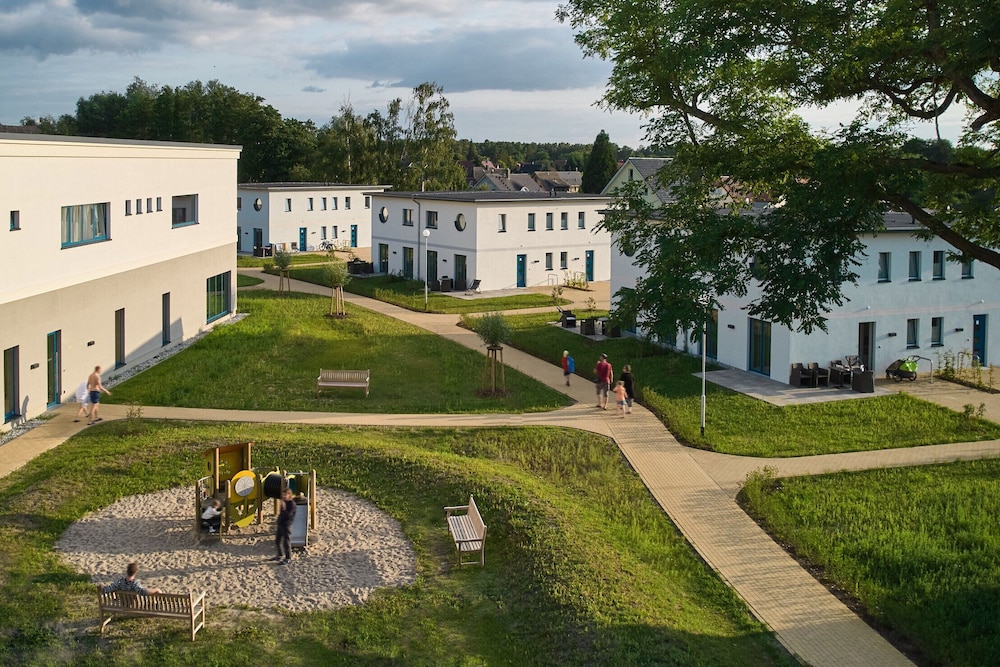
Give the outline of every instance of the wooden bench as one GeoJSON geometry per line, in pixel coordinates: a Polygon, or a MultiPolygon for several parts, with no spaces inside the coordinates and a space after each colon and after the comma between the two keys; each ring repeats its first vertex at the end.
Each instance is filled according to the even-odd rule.
{"type": "Polygon", "coordinates": [[[186,620],[190,621],[191,640],[194,641],[198,631],[204,627],[206,618],[206,592],[182,594],[152,593],[147,595],[140,595],[131,591],[118,591],[106,592],[100,591],[99,596],[100,615],[103,620],[101,634],[115,616],[169,618],[186,620]]]}
{"type": "Polygon", "coordinates": [[[370,370],[338,370],[320,369],[320,373],[317,379],[317,395],[322,388],[331,387],[341,387],[364,388],[366,397],[369,393],[370,370]]]}
{"type": "Polygon", "coordinates": [[[484,523],[472,496],[470,494],[469,505],[444,507],[447,523],[458,553],[459,566],[476,564],[476,561],[468,561],[463,557],[467,554],[479,554],[478,564],[484,565],[484,548],[487,531],[487,527],[484,523]],[[466,514],[453,514],[464,510],[466,514]]]}

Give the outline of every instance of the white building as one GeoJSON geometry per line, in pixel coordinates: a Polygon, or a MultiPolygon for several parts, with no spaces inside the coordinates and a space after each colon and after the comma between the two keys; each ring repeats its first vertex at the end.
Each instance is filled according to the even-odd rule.
{"type": "Polygon", "coordinates": [[[256,249],[270,244],[280,249],[302,251],[319,249],[323,241],[331,241],[341,246],[366,248],[371,246],[371,193],[385,190],[389,186],[336,184],[303,182],[299,183],[245,183],[239,185],[237,195],[238,251],[250,253],[256,249]]]}
{"type": "Polygon", "coordinates": [[[401,274],[418,280],[426,277],[433,286],[440,281],[443,288],[463,289],[480,279],[480,288],[490,290],[562,283],[575,276],[590,282],[610,279],[610,237],[607,232],[595,229],[610,198],[597,195],[514,192],[465,191],[461,192],[373,192],[372,257],[376,272],[401,274]]]}
{"type": "Polygon", "coordinates": [[[235,308],[234,200],[240,147],[0,133],[0,201],[7,224],[0,228],[0,263],[5,281],[0,292],[0,339],[4,425],[35,416],[72,396],[96,365],[101,365],[106,377],[180,343],[231,315],[235,308]]]}

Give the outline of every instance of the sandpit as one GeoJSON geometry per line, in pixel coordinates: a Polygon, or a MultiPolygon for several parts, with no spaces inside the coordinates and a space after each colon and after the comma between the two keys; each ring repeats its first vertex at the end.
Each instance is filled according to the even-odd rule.
{"type": "Polygon", "coordinates": [[[336,608],[364,602],[375,588],[406,586],[415,580],[415,553],[397,522],[372,504],[343,491],[320,488],[317,492],[318,527],[310,532],[310,542],[306,551],[296,551],[289,565],[274,564],[274,517],[269,500],[265,505],[263,524],[236,530],[224,539],[196,542],[192,530],[192,488],[177,488],[143,495],[127,497],[74,523],[59,539],[55,548],[80,572],[90,574],[95,583],[109,583],[122,576],[127,564],[134,559],[140,566],[139,580],[147,587],[174,593],[207,591],[209,604],[241,606],[263,609],[280,608],[295,612],[336,608]]]}

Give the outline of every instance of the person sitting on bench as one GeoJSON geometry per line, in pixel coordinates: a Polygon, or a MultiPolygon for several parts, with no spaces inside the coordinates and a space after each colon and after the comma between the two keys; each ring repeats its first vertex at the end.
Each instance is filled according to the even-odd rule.
{"type": "Polygon", "coordinates": [[[150,594],[157,594],[163,592],[159,589],[146,589],[136,578],[138,567],[137,563],[133,561],[127,565],[126,576],[120,578],[111,585],[103,586],[98,583],[98,588],[101,592],[108,593],[116,591],[130,591],[144,596],[150,594]]]}

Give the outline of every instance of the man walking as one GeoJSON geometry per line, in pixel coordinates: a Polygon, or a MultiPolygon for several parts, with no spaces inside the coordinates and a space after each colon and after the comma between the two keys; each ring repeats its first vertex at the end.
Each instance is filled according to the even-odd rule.
{"type": "Polygon", "coordinates": [[[597,398],[597,403],[596,407],[599,409],[607,409],[608,396],[613,378],[613,370],[611,365],[607,360],[607,354],[602,353],[594,371],[596,379],[595,383],[597,398]]]}
{"type": "Polygon", "coordinates": [[[101,366],[95,366],[94,370],[88,378],[87,385],[91,405],[90,420],[87,425],[91,425],[102,420],[98,415],[100,396],[102,392],[111,395],[111,392],[104,387],[101,380],[101,366]]]}

